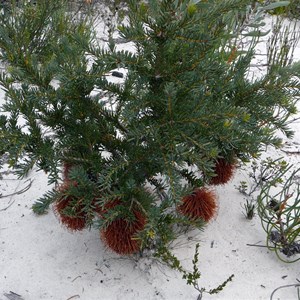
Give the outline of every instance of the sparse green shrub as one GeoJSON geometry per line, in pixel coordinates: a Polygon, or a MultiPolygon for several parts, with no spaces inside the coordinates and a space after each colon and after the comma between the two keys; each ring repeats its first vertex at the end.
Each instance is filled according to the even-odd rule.
{"type": "Polygon", "coordinates": [[[247,175],[250,178],[246,181],[240,181],[240,184],[236,187],[239,192],[245,197],[246,203],[243,204],[244,211],[243,213],[247,219],[251,220],[254,216],[256,212],[257,200],[257,195],[265,185],[271,182],[274,184],[277,183],[282,183],[283,178],[277,178],[277,182],[274,181],[274,177],[279,171],[284,172],[288,166],[286,161],[281,158],[275,159],[269,157],[261,161],[255,160],[251,162],[250,168],[251,168],[247,175]]]}
{"type": "MultiPolygon", "coordinates": [[[[253,160],[250,165],[250,170],[248,174],[249,178],[249,181],[241,181],[239,186],[237,186],[238,191],[249,199],[254,200],[255,196],[254,197],[255,192],[259,192],[265,184],[270,182],[274,183],[274,177],[279,171],[284,172],[288,166],[286,161],[282,158],[273,159],[271,156],[261,161],[257,160],[253,160]]],[[[276,183],[281,183],[283,178],[277,178],[278,182],[276,183]]]]}
{"type": "Polygon", "coordinates": [[[163,262],[173,269],[180,272],[182,274],[182,278],[186,281],[188,285],[192,285],[199,293],[197,300],[201,300],[204,293],[212,295],[221,292],[230,281],[232,281],[234,274],[230,275],[222,284],[213,289],[207,290],[206,288],[200,287],[198,282],[201,277],[201,274],[197,266],[198,262],[199,252],[199,243],[197,243],[195,247],[195,251],[194,256],[192,262],[193,267],[193,271],[190,272],[184,269],[177,257],[173,254],[171,252],[168,248],[164,248],[158,249],[156,253],[155,252],[155,257],[159,258],[163,262]]]}

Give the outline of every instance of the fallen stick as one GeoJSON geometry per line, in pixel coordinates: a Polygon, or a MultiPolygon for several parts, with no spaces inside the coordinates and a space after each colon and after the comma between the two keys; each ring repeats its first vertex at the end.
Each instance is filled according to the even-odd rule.
{"type": "Polygon", "coordinates": [[[27,186],[20,190],[10,194],[4,195],[3,196],[1,193],[0,198],[2,198],[8,197],[21,194],[25,192],[30,188],[32,184],[32,180],[30,178],[30,182],[27,186]]]}
{"type": "Polygon", "coordinates": [[[272,247],[264,245],[250,244],[246,244],[247,246],[260,247],[271,249],[275,249],[275,247],[272,247]]]}
{"type": "MultiPolygon", "coordinates": [[[[31,187],[33,180],[29,179],[30,181],[30,183],[24,188],[18,191],[11,194],[5,195],[4,196],[0,194],[0,199],[3,198],[8,197],[12,197],[12,196],[21,194],[27,191],[31,187]]],[[[14,199],[8,206],[2,209],[0,209],[0,213],[2,211],[6,211],[8,208],[12,206],[15,201],[14,199]]],[[[18,188],[17,186],[16,190],[18,188]]]]}

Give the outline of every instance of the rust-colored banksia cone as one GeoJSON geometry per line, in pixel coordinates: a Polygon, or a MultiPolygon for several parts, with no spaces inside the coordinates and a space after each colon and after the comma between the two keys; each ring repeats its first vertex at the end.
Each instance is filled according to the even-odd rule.
{"type": "Polygon", "coordinates": [[[135,219],[134,221],[129,221],[122,218],[118,218],[111,222],[105,229],[101,230],[101,238],[110,249],[117,253],[121,255],[127,255],[135,253],[140,250],[140,240],[135,238],[138,232],[144,229],[146,222],[146,218],[142,213],[138,211],[134,211],[135,219]]]}
{"type": "Polygon", "coordinates": [[[196,220],[200,218],[206,222],[210,221],[215,215],[217,211],[217,205],[215,192],[206,188],[199,188],[194,191],[191,195],[185,196],[182,200],[182,204],[178,206],[178,211],[187,217],[192,220],[196,220]]]}
{"type": "Polygon", "coordinates": [[[59,189],[59,190],[61,194],[60,198],[55,201],[54,206],[54,211],[55,213],[59,218],[62,224],[70,230],[73,231],[78,231],[83,230],[86,226],[87,221],[87,217],[86,212],[83,211],[83,205],[79,203],[75,204],[76,205],[71,208],[73,214],[71,215],[66,215],[64,212],[65,209],[70,206],[71,202],[78,200],[79,199],[75,199],[73,196],[63,193],[68,190],[70,184],[75,184],[68,181],[67,180],[59,189]]]}
{"type": "Polygon", "coordinates": [[[62,169],[63,177],[64,181],[68,181],[69,179],[69,174],[70,170],[73,166],[72,164],[68,162],[64,162],[63,165],[63,171],[62,169]]]}
{"type": "Polygon", "coordinates": [[[232,178],[234,174],[235,169],[235,165],[236,164],[227,162],[225,159],[221,158],[222,159],[218,159],[215,165],[214,172],[217,175],[213,177],[212,177],[209,183],[213,185],[219,185],[224,184],[230,181],[232,178]]]}
{"type": "Polygon", "coordinates": [[[121,204],[121,200],[120,199],[116,199],[114,200],[108,201],[108,202],[103,205],[105,206],[99,206],[99,205],[95,203],[94,206],[94,210],[101,218],[105,218],[105,213],[106,215],[109,211],[110,210],[116,207],[116,206],[121,204]]]}

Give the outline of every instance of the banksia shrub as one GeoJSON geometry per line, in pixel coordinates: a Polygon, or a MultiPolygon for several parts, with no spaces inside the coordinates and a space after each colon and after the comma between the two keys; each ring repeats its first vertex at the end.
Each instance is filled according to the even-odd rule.
{"type": "Polygon", "coordinates": [[[211,220],[215,216],[217,209],[216,196],[213,191],[206,188],[201,188],[195,190],[192,194],[184,197],[182,201],[182,204],[178,207],[178,211],[187,217],[192,220],[196,220],[200,218],[207,222],[211,220]]]}
{"type": "Polygon", "coordinates": [[[87,214],[84,210],[84,207],[77,198],[73,196],[68,194],[67,192],[69,188],[70,184],[75,184],[70,182],[66,182],[59,188],[60,196],[54,203],[54,210],[56,214],[59,218],[62,224],[69,229],[73,231],[78,231],[82,230],[86,227],[87,221],[87,214]]]}
{"type": "Polygon", "coordinates": [[[230,181],[232,178],[234,174],[235,168],[235,164],[233,163],[227,162],[225,159],[221,158],[222,159],[218,159],[216,163],[214,169],[214,174],[215,172],[216,176],[212,177],[209,183],[213,185],[217,185],[224,184],[230,181]]]}
{"type": "Polygon", "coordinates": [[[139,251],[141,244],[140,240],[135,237],[142,230],[143,230],[146,223],[145,215],[138,211],[136,209],[133,213],[136,219],[132,221],[122,218],[118,218],[112,221],[105,229],[101,230],[101,238],[110,249],[117,253],[121,255],[126,255],[135,253],[139,251]]]}
{"type": "MultiPolygon", "coordinates": [[[[199,228],[202,224],[191,220],[198,218],[209,221],[216,212],[215,194],[208,189],[201,188],[178,203],[178,197],[188,188],[199,187],[204,183],[225,184],[233,174],[234,167],[223,160],[214,161],[217,155],[224,156],[236,155],[244,161],[259,156],[264,146],[278,146],[282,143],[275,133],[278,129],[290,137],[289,121],[296,112],[296,100],[300,99],[299,78],[299,64],[288,67],[284,41],[298,38],[282,39],[276,35],[270,44],[276,45],[278,56],[268,49],[268,69],[257,78],[248,77],[260,36],[265,36],[259,16],[263,12],[257,9],[257,17],[248,18],[249,1],[234,0],[214,1],[182,1],[159,0],[153,1],[128,1],[127,21],[117,26],[118,32],[112,32],[104,46],[100,44],[94,24],[87,18],[73,18],[63,0],[23,1],[17,2],[0,15],[0,54],[5,70],[0,77],[0,85],[6,94],[1,105],[0,128],[1,139],[0,152],[7,153],[9,163],[21,178],[26,176],[33,166],[45,171],[51,184],[57,184],[63,175],[66,182],[61,191],[52,190],[38,199],[36,211],[42,214],[54,201],[56,211],[63,223],[72,230],[79,230],[92,223],[94,215],[98,214],[103,239],[109,247],[119,253],[134,253],[142,244],[134,238],[145,233],[144,242],[154,246],[167,245],[176,237],[178,225],[189,223],[187,218],[176,218],[173,213],[174,207],[190,218],[190,224],[199,228]],[[117,34],[123,40],[131,43],[131,48],[119,49],[114,38],[117,34]],[[124,69],[126,76],[115,81],[109,75],[119,68],[124,69]],[[239,37],[247,36],[250,46],[239,52],[239,37]],[[144,228],[146,216],[149,227],[149,239],[144,228]],[[215,163],[215,178],[208,177],[215,163]],[[118,205],[109,202],[119,198],[123,201],[118,205]],[[132,212],[132,218],[126,218],[128,211],[132,212]],[[135,212],[139,207],[144,213],[135,212]],[[66,161],[61,173],[60,167],[66,161]],[[79,186],[74,186],[75,179],[79,186]],[[149,186],[151,191],[144,190],[149,186]]],[[[292,42],[287,44],[292,49],[297,45],[292,42]]]]}

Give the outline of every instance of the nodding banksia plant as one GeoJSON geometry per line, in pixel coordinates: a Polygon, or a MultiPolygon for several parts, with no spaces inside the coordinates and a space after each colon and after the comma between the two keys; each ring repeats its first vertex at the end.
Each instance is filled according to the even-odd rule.
{"type": "Polygon", "coordinates": [[[64,1],[43,0],[33,4],[29,1],[18,1],[2,9],[0,19],[0,57],[5,68],[0,77],[1,85],[6,94],[0,117],[0,153],[7,152],[9,165],[22,177],[35,166],[47,173],[50,183],[56,183],[56,187],[47,193],[34,204],[33,209],[38,214],[44,213],[51,204],[63,224],[74,231],[96,225],[100,230],[102,239],[111,249],[120,254],[130,254],[149,248],[162,249],[175,238],[178,227],[190,225],[200,228],[215,216],[217,207],[214,185],[228,183],[234,172],[236,162],[258,156],[265,145],[280,146],[280,140],[274,134],[277,129],[290,136],[291,132],[287,125],[287,117],[296,112],[295,104],[299,96],[299,65],[283,66],[277,63],[268,68],[267,73],[254,81],[249,74],[257,43],[261,34],[259,17],[250,22],[246,17],[253,1],[239,0],[182,1],[176,0],[130,1],[126,22],[118,26],[119,37],[130,44],[132,51],[119,50],[111,35],[106,45],[99,45],[96,33],[88,18],[73,18],[64,1]],[[109,74],[119,68],[123,68],[125,77],[118,83],[109,80],[109,74]],[[239,38],[248,38],[248,46],[244,48],[239,38]]]}

